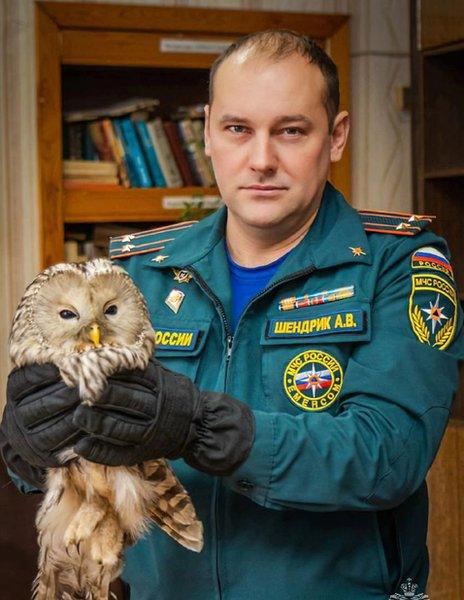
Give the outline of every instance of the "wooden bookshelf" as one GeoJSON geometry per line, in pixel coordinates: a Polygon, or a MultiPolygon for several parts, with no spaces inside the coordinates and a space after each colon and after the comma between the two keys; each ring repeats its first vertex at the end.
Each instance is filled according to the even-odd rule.
{"type": "Polygon", "coordinates": [[[168,209],[163,207],[163,199],[172,196],[184,196],[207,195],[218,196],[217,188],[205,188],[189,187],[187,188],[152,188],[146,189],[134,188],[109,191],[64,190],[64,223],[135,222],[172,222],[177,220],[181,217],[182,209],[168,209]]]}
{"type": "MultiPolygon", "coordinates": [[[[62,153],[62,110],[83,108],[96,99],[119,100],[132,96],[149,95],[159,97],[161,105],[167,108],[207,100],[208,69],[218,54],[201,52],[166,52],[161,45],[162,40],[188,40],[229,43],[240,35],[269,28],[285,28],[300,31],[318,40],[331,55],[339,67],[342,102],[342,108],[349,108],[349,61],[348,16],[340,15],[247,11],[245,19],[243,11],[174,7],[136,6],[38,1],[36,5],[38,113],[38,141],[42,260],[44,266],[64,259],[65,228],[68,224],[116,222],[139,223],[158,223],[175,222],[183,210],[163,208],[163,197],[184,196],[187,203],[192,196],[217,195],[216,188],[146,189],[124,189],[112,191],[63,190],[61,167],[62,153]]],[[[350,198],[350,156],[348,148],[343,161],[334,165],[330,180],[350,198]]]]}

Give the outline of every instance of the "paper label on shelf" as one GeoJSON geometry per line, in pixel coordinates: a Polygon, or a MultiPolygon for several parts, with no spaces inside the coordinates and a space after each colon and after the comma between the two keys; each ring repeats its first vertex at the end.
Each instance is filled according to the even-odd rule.
{"type": "Polygon", "coordinates": [[[209,54],[221,54],[232,42],[232,40],[226,41],[213,41],[189,39],[164,38],[160,40],[160,51],[167,53],[186,53],[209,54]]]}
{"type": "Polygon", "coordinates": [[[201,205],[202,208],[209,209],[215,209],[223,204],[222,200],[219,196],[211,195],[200,196],[182,195],[177,196],[164,196],[162,199],[162,207],[165,209],[185,209],[187,204],[194,205],[201,205]]]}

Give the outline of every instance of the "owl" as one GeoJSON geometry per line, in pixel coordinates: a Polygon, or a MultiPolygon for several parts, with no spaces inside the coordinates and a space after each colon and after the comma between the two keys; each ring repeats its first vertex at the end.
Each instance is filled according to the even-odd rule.
{"type": "MultiPolygon", "coordinates": [[[[33,600],[70,599],[108,600],[110,582],[121,573],[124,547],[135,542],[154,523],[183,546],[199,553],[203,543],[203,529],[188,495],[165,460],[153,460],[131,467],[109,467],[86,461],[67,448],[59,455],[64,468],[48,469],[45,495],[36,517],[39,547],[38,573],[33,586],[33,600]]],[[[55,363],[66,385],[78,388],[80,401],[91,406],[98,403],[109,376],[123,369],[145,369],[153,352],[154,336],[144,298],[127,273],[105,258],[78,264],[57,264],[41,272],[27,288],[14,316],[10,339],[10,355],[15,367],[36,363],[55,363]]]]}

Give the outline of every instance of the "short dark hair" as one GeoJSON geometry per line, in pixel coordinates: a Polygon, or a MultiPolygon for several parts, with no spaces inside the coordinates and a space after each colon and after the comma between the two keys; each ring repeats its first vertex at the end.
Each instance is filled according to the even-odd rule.
{"type": "Polygon", "coordinates": [[[326,85],[326,90],[323,102],[327,112],[329,125],[329,131],[332,131],[334,120],[338,112],[340,99],[338,71],[336,65],[324,50],[311,38],[293,31],[284,29],[267,30],[246,35],[241,37],[225,49],[222,54],[217,57],[210,70],[209,87],[209,104],[212,105],[214,92],[213,88],[215,75],[219,67],[228,57],[242,49],[249,48],[256,54],[266,55],[271,59],[278,60],[283,59],[295,53],[307,58],[308,62],[318,66],[323,75],[326,85]]]}

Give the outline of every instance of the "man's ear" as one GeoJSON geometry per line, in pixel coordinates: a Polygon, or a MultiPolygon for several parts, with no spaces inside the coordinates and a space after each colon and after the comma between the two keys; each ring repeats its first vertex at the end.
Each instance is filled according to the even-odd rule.
{"type": "Polygon", "coordinates": [[[210,135],[209,131],[210,127],[210,107],[207,103],[204,108],[205,119],[204,130],[204,134],[205,152],[206,156],[210,157],[210,135]]]}
{"type": "Polygon", "coordinates": [[[347,111],[342,111],[335,117],[331,138],[330,158],[331,162],[338,162],[342,157],[347,140],[350,127],[350,119],[347,111]]]}

